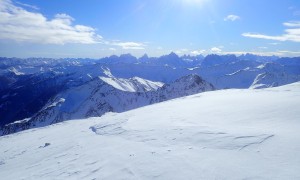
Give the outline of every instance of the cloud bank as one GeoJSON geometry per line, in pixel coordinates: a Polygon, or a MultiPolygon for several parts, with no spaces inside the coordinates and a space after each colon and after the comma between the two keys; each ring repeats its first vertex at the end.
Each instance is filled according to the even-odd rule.
{"type": "Polygon", "coordinates": [[[221,53],[222,51],[222,49],[218,47],[212,47],[210,50],[211,53],[221,53]]]}
{"type": "Polygon", "coordinates": [[[225,17],[224,20],[225,21],[235,21],[240,19],[240,17],[236,15],[229,15],[225,17]]]}
{"type": "Polygon", "coordinates": [[[288,28],[284,30],[284,34],[275,36],[268,35],[257,33],[243,33],[242,36],[246,37],[263,39],[279,41],[287,41],[300,42],[300,22],[298,21],[289,21],[291,22],[286,22],[282,24],[286,27],[288,28]]]}
{"type": "Polygon", "coordinates": [[[101,36],[96,34],[94,28],[88,26],[80,25],[73,25],[74,19],[70,16],[66,14],[58,14],[52,19],[48,19],[40,13],[35,12],[31,12],[24,9],[13,4],[12,0],[0,0],[0,39],[7,39],[16,41],[21,42],[28,42],[46,44],[59,44],[74,43],[91,44],[100,42],[102,38],[101,36]]]}
{"type": "Polygon", "coordinates": [[[131,49],[136,50],[143,49],[146,45],[142,43],[132,42],[116,42],[105,40],[101,36],[96,33],[96,29],[90,26],[80,25],[74,24],[75,19],[67,14],[57,14],[51,19],[46,18],[44,15],[38,12],[32,12],[23,8],[28,8],[36,11],[40,8],[27,4],[21,3],[17,1],[14,3],[10,0],[0,0],[0,39],[5,40],[12,40],[18,42],[32,43],[45,44],[52,44],[61,45],[70,43],[85,44],[93,44],[100,43],[104,45],[111,46],[117,46],[123,49],[131,49]]]}
{"type": "Polygon", "coordinates": [[[130,49],[135,50],[141,50],[145,49],[145,47],[146,45],[142,43],[130,42],[116,42],[112,43],[109,43],[109,44],[121,47],[121,48],[126,50],[130,49]]]}

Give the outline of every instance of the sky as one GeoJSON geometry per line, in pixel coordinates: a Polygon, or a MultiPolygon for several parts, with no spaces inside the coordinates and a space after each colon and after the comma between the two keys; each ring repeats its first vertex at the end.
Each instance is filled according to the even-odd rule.
{"type": "Polygon", "coordinates": [[[51,0],[47,1],[35,0],[0,0],[0,56],[25,58],[30,57],[75,58],[99,58],[107,56],[129,53],[139,57],[146,53],[150,56],[159,56],[173,52],[179,55],[188,54],[192,55],[207,54],[236,54],[251,53],[261,55],[296,56],[300,56],[300,0],[294,0],[159,0],[51,0]]]}

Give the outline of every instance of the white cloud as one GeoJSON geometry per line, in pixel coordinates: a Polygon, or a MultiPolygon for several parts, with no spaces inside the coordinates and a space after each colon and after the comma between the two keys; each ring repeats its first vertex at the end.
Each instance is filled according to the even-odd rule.
{"type": "Polygon", "coordinates": [[[229,15],[225,17],[224,20],[225,21],[235,21],[240,19],[240,17],[236,15],[229,15]]]}
{"type": "Polygon", "coordinates": [[[221,53],[222,51],[222,49],[218,47],[214,47],[210,49],[211,53],[221,53]]]}
{"type": "Polygon", "coordinates": [[[282,36],[272,36],[266,35],[255,33],[243,33],[242,35],[246,37],[256,38],[265,39],[272,40],[285,41],[285,38],[282,36]]]}
{"type": "Polygon", "coordinates": [[[298,55],[299,56],[300,55],[300,51],[294,51],[284,50],[280,50],[276,52],[279,52],[277,53],[289,54],[294,55],[298,55]]]}
{"type": "Polygon", "coordinates": [[[240,55],[249,53],[252,54],[263,56],[271,56],[275,55],[277,56],[281,56],[284,54],[282,53],[274,51],[276,52],[262,52],[258,51],[260,52],[256,51],[231,51],[231,52],[229,51],[227,52],[223,52],[223,54],[231,54],[240,55]]]}
{"type": "Polygon", "coordinates": [[[36,10],[38,10],[40,9],[36,6],[23,3],[22,3],[18,1],[15,2],[15,3],[24,7],[29,8],[36,10]]]}
{"type": "Polygon", "coordinates": [[[27,7],[38,11],[38,7],[25,4],[18,2],[14,3],[10,0],[0,0],[0,39],[6,39],[21,42],[45,44],[64,44],[71,43],[90,44],[101,43],[107,45],[113,45],[122,47],[124,49],[144,49],[145,45],[141,43],[131,42],[119,42],[104,40],[101,35],[96,34],[96,30],[95,28],[83,25],[72,25],[75,19],[69,15],[64,13],[60,14],[56,14],[53,19],[47,19],[43,14],[36,12],[31,12],[21,7],[27,7]],[[21,6],[16,6],[15,4],[19,5],[21,6]]]}
{"type": "Polygon", "coordinates": [[[242,36],[253,38],[265,39],[270,40],[283,41],[287,41],[300,42],[300,22],[298,21],[289,21],[291,22],[286,22],[282,24],[287,27],[289,28],[284,30],[285,33],[281,35],[274,36],[261,34],[259,33],[243,33],[242,36]]]}
{"type": "Polygon", "coordinates": [[[115,48],[109,48],[109,50],[113,51],[117,51],[116,50],[115,48]]]}
{"type": "Polygon", "coordinates": [[[184,48],[182,49],[176,50],[175,53],[179,55],[187,53],[189,50],[184,48]]]}
{"type": "Polygon", "coordinates": [[[119,46],[123,48],[124,49],[129,50],[127,49],[137,50],[141,50],[145,49],[145,47],[146,45],[142,43],[132,42],[114,42],[109,44],[117,46],[119,46]]]}
{"type": "Polygon", "coordinates": [[[189,52],[193,55],[198,55],[203,54],[207,51],[205,50],[196,50],[189,52]]]}
{"type": "Polygon", "coordinates": [[[300,21],[289,21],[291,22],[287,22],[283,23],[284,26],[291,27],[300,27],[300,21]]]}
{"type": "Polygon", "coordinates": [[[268,47],[257,47],[260,49],[268,49],[268,47]]]}
{"type": "Polygon", "coordinates": [[[58,14],[52,19],[48,19],[40,13],[32,12],[26,10],[13,4],[11,0],[0,0],[0,39],[7,39],[16,41],[21,42],[26,42],[46,44],[56,44],[77,43],[88,44],[99,43],[102,37],[96,34],[94,28],[82,25],[72,25],[74,19],[70,16],[66,14],[58,14]]]}
{"type": "Polygon", "coordinates": [[[75,19],[68,15],[64,13],[60,14],[56,14],[55,16],[55,19],[61,20],[66,22],[66,24],[71,24],[73,20],[74,22],[75,19]]]}
{"type": "Polygon", "coordinates": [[[218,54],[222,54],[224,55],[228,54],[231,54],[240,55],[249,53],[252,54],[263,56],[271,56],[275,55],[276,56],[287,57],[291,57],[300,56],[300,51],[291,51],[283,50],[280,50],[276,51],[223,51],[218,54]]]}
{"type": "Polygon", "coordinates": [[[268,43],[271,45],[279,45],[281,43],[274,42],[272,43],[268,43]]]}

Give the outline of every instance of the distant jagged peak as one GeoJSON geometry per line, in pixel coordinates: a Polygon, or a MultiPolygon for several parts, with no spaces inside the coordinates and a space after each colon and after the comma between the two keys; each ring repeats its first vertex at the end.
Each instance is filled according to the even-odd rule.
{"type": "Polygon", "coordinates": [[[278,59],[279,59],[279,57],[274,55],[270,56],[265,56],[249,53],[245,53],[247,54],[243,54],[237,57],[241,60],[253,61],[264,62],[269,62],[274,61],[278,59]]]}
{"type": "MultiPolygon", "coordinates": [[[[188,90],[189,89],[196,89],[201,88],[205,90],[206,91],[211,90],[215,90],[215,87],[210,83],[201,78],[199,75],[195,74],[188,74],[190,75],[183,76],[176,80],[172,83],[164,85],[163,88],[171,88],[188,90]]],[[[198,92],[197,90],[196,92],[198,92]]]]}
{"type": "Polygon", "coordinates": [[[216,54],[209,54],[204,58],[209,58],[222,57],[220,55],[216,54]]]}
{"type": "Polygon", "coordinates": [[[148,62],[150,58],[149,57],[146,53],[144,55],[138,58],[138,61],[141,62],[148,62]]]}
{"type": "Polygon", "coordinates": [[[120,58],[116,55],[112,55],[107,58],[113,59],[116,58],[120,58]]]}
{"type": "Polygon", "coordinates": [[[184,59],[188,59],[192,58],[192,56],[188,54],[185,54],[180,57],[184,59]]]}
{"type": "Polygon", "coordinates": [[[120,58],[135,58],[136,60],[136,57],[129,53],[125,53],[127,54],[122,54],[121,53],[120,58]]]}
{"type": "Polygon", "coordinates": [[[195,74],[191,74],[181,77],[174,82],[197,82],[199,84],[204,82],[204,81],[199,75],[195,74]]]}
{"type": "Polygon", "coordinates": [[[176,53],[172,51],[172,53],[171,51],[169,55],[165,55],[169,57],[179,58],[179,57],[176,53]]]}
{"type": "Polygon", "coordinates": [[[206,56],[201,64],[201,65],[206,67],[219,65],[223,64],[227,64],[235,62],[238,62],[239,60],[236,56],[231,54],[223,55],[213,54],[211,54],[206,56]]]}
{"type": "Polygon", "coordinates": [[[172,59],[179,59],[180,58],[176,53],[172,51],[173,52],[171,52],[168,54],[160,56],[159,59],[167,59],[165,58],[172,59]]]}
{"type": "Polygon", "coordinates": [[[137,62],[137,58],[129,53],[125,54],[121,54],[120,56],[114,55],[100,59],[99,62],[104,63],[112,64],[119,63],[135,63],[137,62]]]}
{"type": "Polygon", "coordinates": [[[148,59],[150,57],[145,53],[144,55],[139,58],[140,59],[148,59]]]}

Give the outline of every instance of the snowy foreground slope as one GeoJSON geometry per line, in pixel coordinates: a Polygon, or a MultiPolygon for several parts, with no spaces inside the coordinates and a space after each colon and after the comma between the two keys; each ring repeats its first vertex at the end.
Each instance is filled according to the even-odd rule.
{"type": "Polygon", "coordinates": [[[0,137],[0,177],[4,179],[231,179],[300,179],[300,110],[300,82],[284,86],[258,90],[249,89],[245,90],[224,90],[207,92],[148,106],[123,113],[109,113],[99,118],[92,118],[81,120],[69,121],[41,128],[29,130],[6,136],[0,137]]]}

